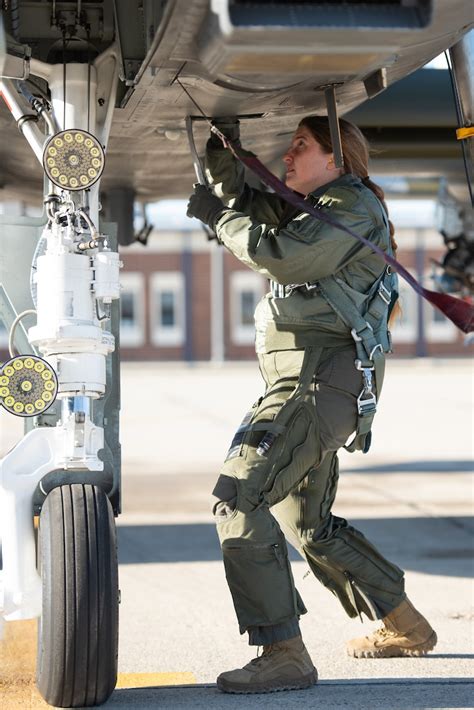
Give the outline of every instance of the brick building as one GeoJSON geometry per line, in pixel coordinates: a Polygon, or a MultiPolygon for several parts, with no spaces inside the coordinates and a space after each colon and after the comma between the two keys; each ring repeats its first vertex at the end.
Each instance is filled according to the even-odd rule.
{"type": "MultiPolygon", "coordinates": [[[[223,248],[207,240],[198,221],[185,218],[182,203],[169,203],[167,215],[159,211],[154,220],[155,224],[168,224],[168,229],[153,229],[146,247],[138,243],[121,248],[122,269],[121,330],[121,355],[123,360],[173,360],[196,361],[244,360],[254,358],[254,337],[253,314],[256,304],[267,289],[267,282],[263,277],[247,268],[223,248]]],[[[464,337],[449,320],[419,296],[400,278],[402,318],[392,329],[395,356],[466,356],[472,353],[472,347],[466,347],[464,337]]],[[[399,260],[427,287],[435,289],[431,279],[432,259],[440,260],[444,252],[441,237],[428,218],[419,220],[420,211],[414,209],[406,220],[396,217],[399,260]],[[419,225],[406,227],[403,221],[419,225]]],[[[7,333],[0,323],[0,361],[7,358],[7,333]]]]}
{"type": "MultiPolygon", "coordinates": [[[[267,280],[248,269],[222,247],[207,241],[201,230],[183,232],[154,231],[147,247],[136,245],[122,249],[123,271],[121,351],[124,359],[181,360],[227,360],[254,358],[253,312],[256,304],[267,289],[267,280]]],[[[392,328],[395,356],[452,355],[467,355],[470,349],[465,346],[463,336],[448,319],[420,297],[400,278],[402,319],[392,328]]],[[[442,242],[438,233],[432,228],[397,229],[398,258],[415,277],[422,278],[426,287],[434,289],[431,279],[432,259],[439,260],[443,254],[442,242]]]]}

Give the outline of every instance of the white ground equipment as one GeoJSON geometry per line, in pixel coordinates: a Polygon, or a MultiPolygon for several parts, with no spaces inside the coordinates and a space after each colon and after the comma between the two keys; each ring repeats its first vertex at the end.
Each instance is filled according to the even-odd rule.
{"type": "MultiPolygon", "coordinates": [[[[14,355],[15,333],[10,333],[11,359],[0,367],[0,403],[14,415],[34,418],[27,435],[0,462],[0,534],[3,558],[0,586],[0,616],[9,621],[40,617],[37,680],[40,692],[50,704],[66,707],[95,705],[104,702],[116,686],[118,631],[118,582],[114,515],[119,505],[111,505],[110,490],[118,484],[104,478],[104,402],[115,339],[111,331],[111,318],[119,297],[119,256],[111,247],[111,239],[99,230],[98,184],[104,165],[105,149],[113,111],[118,73],[117,55],[113,46],[91,63],[67,64],[67,92],[64,66],[31,60],[25,72],[46,81],[52,96],[49,104],[29,101],[19,84],[3,77],[0,90],[12,114],[45,170],[45,205],[47,220],[35,249],[31,274],[31,289],[37,321],[28,331],[29,353],[14,355]],[[38,531],[34,524],[35,502],[41,500],[38,531]],[[44,120],[44,132],[39,128],[38,113],[44,120]],[[53,409],[56,417],[44,416],[53,409]]],[[[18,314],[11,330],[20,332],[19,323],[24,314],[18,314]]]]}

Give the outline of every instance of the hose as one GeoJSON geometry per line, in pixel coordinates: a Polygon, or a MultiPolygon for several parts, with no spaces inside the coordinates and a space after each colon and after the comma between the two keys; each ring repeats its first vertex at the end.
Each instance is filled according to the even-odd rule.
{"type": "Polygon", "coordinates": [[[27,315],[36,315],[37,311],[33,309],[27,309],[18,315],[13,322],[10,330],[8,346],[9,350],[10,357],[15,357],[13,342],[14,344],[14,337],[15,331],[20,321],[27,315]]]}

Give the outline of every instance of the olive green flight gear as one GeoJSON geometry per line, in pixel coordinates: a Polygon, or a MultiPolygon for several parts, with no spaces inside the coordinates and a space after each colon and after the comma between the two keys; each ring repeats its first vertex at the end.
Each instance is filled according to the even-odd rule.
{"type": "Polygon", "coordinates": [[[409,600],[405,599],[402,603],[383,618],[384,625],[369,636],[354,639],[348,642],[346,647],[348,655],[358,658],[379,658],[409,656],[419,656],[424,655],[433,649],[437,642],[437,635],[425,618],[416,610],[409,600]]]}
{"type": "Polygon", "coordinates": [[[217,527],[223,553],[225,569],[241,632],[291,621],[307,611],[295,588],[287,553],[286,540],[276,519],[298,539],[298,546],[316,576],[339,598],[348,614],[353,617],[363,612],[370,618],[380,618],[404,600],[403,572],[383,558],[361,533],[330,513],[337,486],[337,458],[335,452],[354,431],[357,420],[357,397],[361,387],[362,374],[353,367],[354,347],[336,350],[308,349],[304,351],[284,351],[259,355],[261,371],[267,386],[266,392],[245,417],[234,438],[214,491],[219,500],[215,507],[217,527]]]}
{"type": "Polygon", "coordinates": [[[263,654],[252,660],[242,668],[220,674],[217,680],[217,686],[221,691],[231,693],[265,693],[283,690],[295,690],[310,687],[317,682],[318,676],[315,668],[300,636],[291,639],[263,647],[263,654]]]}
{"type": "MultiPolygon", "coordinates": [[[[298,547],[318,579],[338,597],[349,616],[365,613],[371,619],[384,617],[405,599],[402,570],[389,562],[355,529],[330,512],[337,486],[338,470],[336,451],[356,432],[348,450],[367,450],[370,444],[370,429],[383,382],[384,354],[390,350],[387,318],[397,278],[386,269],[383,259],[351,236],[303,212],[289,208],[277,195],[254,190],[245,184],[243,166],[211,139],[206,148],[207,176],[227,208],[215,221],[216,237],[243,263],[270,279],[272,287],[255,311],[256,349],[266,386],[265,394],[250,410],[236,433],[214,491],[220,501],[214,506],[226,573],[241,632],[248,630],[252,644],[268,637],[261,631],[269,627],[279,641],[292,638],[298,618],[306,610],[293,582],[282,527],[293,532],[298,547]]],[[[314,191],[307,200],[321,209],[330,210],[336,219],[389,252],[390,242],[387,217],[379,200],[356,176],[346,174],[314,191]]]]}

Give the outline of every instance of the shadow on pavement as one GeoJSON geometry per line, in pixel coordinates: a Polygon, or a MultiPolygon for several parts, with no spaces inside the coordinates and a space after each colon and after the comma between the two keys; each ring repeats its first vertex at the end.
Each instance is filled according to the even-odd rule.
{"type": "Polygon", "coordinates": [[[405,472],[422,473],[446,473],[444,472],[470,473],[474,473],[474,462],[471,460],[417,460],[388,464],[380,464],[355,468],[344,468],[342,474],[351,473],[401,473],[405,472]]]}
{"type": "Polygon", "coordinates": [[[327,710],[334,708],[349,707],[353,710],[384,708],[403,708],[403,710],[419,710],[445,708],[463,708],[472,707],[471,702],[474,690],[474,682],[471,678],[447,679],[440,678],[428,679],[415,679],[398,678],[379,680],[342,680],[320,681],[317,686],[307,690],[253,695],[233,695],[221,693],[214,685],[168,686],[133,689],[120,689],[115,691],[106,705],[111,708],[119,707],[139,709],[152,708],[162,708],[180,710],[185,708],[213,710],[221,710],[225,708],[234,708],[252,710],[256,708],[282,708],[286,710],[318,707],[327,710]]]}
{"type": "MultiPolygon", "coordinates": [[[[351,524],[362,531],[388,558],[403,568],[430,574],[465,577],[474,576],[474,564],[472,558],[472,537],[474,530],[474,518],[464,517],[434,518],[407,518],[371,519],[350,520],[351,524]]],[[[208,561],[217,561],[222,559],[214,523],[200,523],[202,524],[118,525],[118,540],[119,560],[121,564],[166,563],[208,561]]],[[[295,561],[301,558],[292,549],[289,556],[295,561]]]]}

